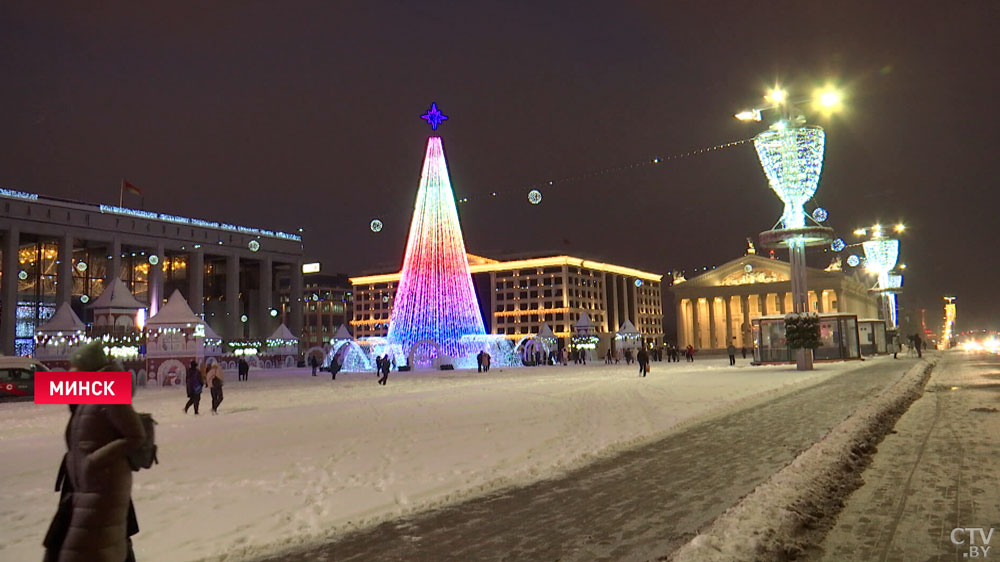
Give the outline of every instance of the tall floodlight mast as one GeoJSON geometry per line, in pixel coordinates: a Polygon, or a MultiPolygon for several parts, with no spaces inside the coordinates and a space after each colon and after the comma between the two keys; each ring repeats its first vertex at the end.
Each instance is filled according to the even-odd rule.
{"type": "MultiPolygon", "coordinates": [[[[776,110],[780,116],[769,128],[754,138],[754,144],[762,167],[772,189],[785,205],[782,216],[772,229],[760,234],[760,242],[765,248],[789,247],[793,313],[809,312],[806,272],[805,251],[807,247],[829,244],[833,239],[833,230],[819,224],[827,218],[826,212],[806,214],[804,206],[816,192],[821,174],[825,144],[825,132],[820,126],[806,126],[805,117],[788,98],[784,90],[775,87],[764,99],[772,104],[767,107],[754,109],[736,114],[737,119],[759,121],[764,110],[776,110]]],[[[841,101],[832,90],[818,93],[813,101],[825,110],[833,110],[841,101]]],[[[797,354],[797,366],[799,370],[812,370],[812,350],[798,349],[797,354]]]]}

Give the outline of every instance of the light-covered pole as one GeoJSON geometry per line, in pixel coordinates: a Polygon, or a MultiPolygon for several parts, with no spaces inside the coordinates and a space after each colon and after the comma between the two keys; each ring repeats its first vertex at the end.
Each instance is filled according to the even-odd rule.
{"type": "MultiPolygon", "coordinates": [[[[793,312],[797,314],[809,312],[805,251],[807,247],[829,244],[833,239],[833,229],[821,225],[827,218],[826,211],[819,207],[810,215],[805,212],[805,204],[815,195],[821,175],[825,144],[825,132],[821,127],[806,125],[805,117],[788,98],[784,90],[775,87],[765,98],[772,105],[735,114],[738,119],[760,121],[762,112],[773,109],[780,115],[766,131],[759,133],[753,140],[761,164],[771,188],[785,205],[782,216],[772,229],[760,234],[760,244],[771,248],[788,247],[790,257],[793,312]]],[[[832,88],[817,93],[812,101],[825,111],[833,112],[840,104],[840,97],[832,88]]],[[[813,366],[812,349],[798,349],[796,360],[798,370],[811,370],[813,366]]]]}

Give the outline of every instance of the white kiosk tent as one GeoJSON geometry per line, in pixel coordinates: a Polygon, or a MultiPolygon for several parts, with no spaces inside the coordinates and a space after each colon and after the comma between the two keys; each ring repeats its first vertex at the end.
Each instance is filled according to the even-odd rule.
{"type": "Polygon", "coordinates": [[[296,367],[298,356],[298,346],[299,340],[282,322],[266,341],[266,353],[271,357],[264,360],[264,367],[296,367]]]}
{"type": "Polygon", "coordinates": [[[615,336],[615,344],[618,350],[622,350],[629,349],[636,350],[642,346],[642,335],[640,331],[636,329],[634,325],[627,317],[615,336]]]}
{"type": "Polygon", "coordinates": [[[183,384],[190,361],[200,363],[205,356],[204,339],[206,333],[205,324],[191,309],[179,290],[175,290],[166,303],[147,323],[146,370],[150,379],[161,385],[183,384]]]}
{"type": "Polygon", "coordinates": [[[582,312],[574,325],[574,334],[571,338],[571,348],[585,355],[588,361],[593,361],[600,338],[596,333],[596,329],[587,312],[582,312]]]}
{"type": "Polygon", "coordinates": [[[88,306],[94,313],[94,324],[95,332],[119,335],[129,332],[138,331],[143,328],[146,306],[134,297],[121,279],[116,276],[106,287],[97,299],[91,302],[88,306]]]}
{"type": "Polygon", "coordinates": [[[36,358],[43,361],[50,368],[69,369],[69,358],[78,346],[89,341],[85,333],[86,326],[73,310],[68,302],[64,302],[57,310],[53,317],[37,329],[35,335],[36,342],[35,351],[36,358]]]}

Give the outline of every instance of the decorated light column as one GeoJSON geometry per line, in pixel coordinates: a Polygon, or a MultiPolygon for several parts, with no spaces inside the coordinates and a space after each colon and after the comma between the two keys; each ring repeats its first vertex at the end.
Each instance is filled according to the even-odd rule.
{"type": "MultiPolygon", "coordinates": [[[[793,314],[809,313],[806,271],[806,247],[829,244],[833,238],[833,230],[821,225],[826,219],[826,211],[819,207],[809,216],[803,207],[816,193],[821,174],[825,144],[825,132],[821,127],[805,125],[805,117],[788,101],[785,91],[775,88],[765,98],[774,105],[737,114],[739,119],[760,121],[763,109],[779,110],[780,116],[767,130],[754,137],[754,146],[770,186],[784,204],[783,214],[773,229],[760,233],[760,243],[766,247],[788,247],[790,256],[793,314]]],[[[801,347],[797,352],[797,366],[799,370],[812,370],[812,351],[801,347]]],[[[822,93],[818,101],[826,107],[839,104],[839,99],[822,93]]]]}

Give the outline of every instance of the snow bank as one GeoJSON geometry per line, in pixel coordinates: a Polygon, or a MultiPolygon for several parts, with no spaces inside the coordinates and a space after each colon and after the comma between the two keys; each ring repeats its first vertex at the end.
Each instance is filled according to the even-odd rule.
{"type": "Polygon", "coordinates": [[[812,536],[817,530],[829,526],[848,495],[862,483],[860,475],[878,444],[908,407],[920,396],[938,357],[929,357],[926,361],[908,370],[896,382],[835,427],[822,439],[716,519],[709,528],[667,558],[672,562],[742,562],[752,560],[796,560],[817,536],[812,536]]]}
{"type": "MultiPolygon", "coordinates": [[[[547,367],[497,370],[481,376],[473,371],[392,373],[387,387],[377,385],[372,374],[339,374],[335,383],[327,376],[311,377],[306,369],[274,372],[251,371],[249,383],[228,375],[221,415],[210,416],[206,392],[201,416],[183,415],[184,391],[178,388],[142,388],[134,401],[138,411],[152,412],[158,422],[159,466],[135,474],[134,499],[142,531],[134,541],[139,559],[157,561],[242,560],[321,540],[402,514],[549,477],[617,451],[655,439],[682,425],[818,382],[861,365],[856,363],[822,364],[813,372],[799,372],[788,366],[730,368],[726,359],[684,364],[654,363],[649,377],[639,378],[636,365],[547,367]]],[[[63,449],[62,434],[67,418],[66,407],[0,403],[0,523],[0,560],[40,560],[42,538],[58,502],[52,487],[63,449]]]]}

